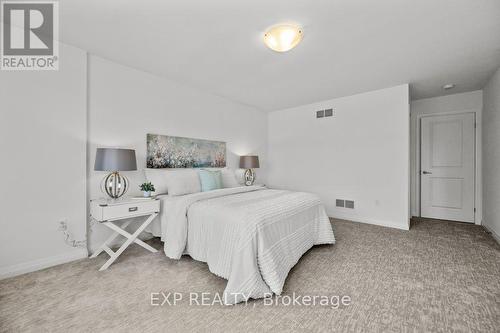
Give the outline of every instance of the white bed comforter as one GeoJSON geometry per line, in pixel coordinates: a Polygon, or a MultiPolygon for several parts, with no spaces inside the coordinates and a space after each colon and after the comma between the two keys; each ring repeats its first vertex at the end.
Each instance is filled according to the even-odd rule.
{"type": "Polygon", "coordinates": [[[234,304],[250,298],[262,298],[271,293],[280,294],[289,271],[306,251],[316,244],[333,244],[335,240],[329,220],[318,197],[308,193],[266,189],[262,187],[250,186],[224,189],[181,196],[169,201],[168,207],[162,207],[161,219],[162,239],[165,243],[164,250],[168,257],[178,259],[184,254],[190,255],[193,259],[206,262],[211,272],[228,280],[223,299],[226,304],[234,304]]]}

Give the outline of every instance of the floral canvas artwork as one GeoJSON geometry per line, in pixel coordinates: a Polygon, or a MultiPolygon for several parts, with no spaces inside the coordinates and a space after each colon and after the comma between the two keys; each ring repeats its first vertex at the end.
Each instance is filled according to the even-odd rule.
{"type": "Polygon", "coordinates": [[[180,137],[151,134],[147,134],[147,168],[190,168],[213,167],[226,167],[226,143],[224,142],[206,140],[180,137]]]}

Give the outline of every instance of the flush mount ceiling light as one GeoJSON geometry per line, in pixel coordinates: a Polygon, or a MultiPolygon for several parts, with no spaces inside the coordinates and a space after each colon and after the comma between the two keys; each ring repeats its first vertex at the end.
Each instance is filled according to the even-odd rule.
{"type": "Polygon", "coordinates": [[[290,50],[296,46],[302,39],[303,35],[303,31],[300,27],[289,24],[279,24],[281,25],[276,25],[267,30],[267,31],[264,35],[264,41],[267,46],[271,49],[278,52],[285,52],[290,50]]]}
{"type": "Polygon", "coordinates": [[[443,85],[442,89],[443,88],[445,90],[449,90],[454,88],[455,86],[455,84],[450,84],[452,83],[443,85]]]}

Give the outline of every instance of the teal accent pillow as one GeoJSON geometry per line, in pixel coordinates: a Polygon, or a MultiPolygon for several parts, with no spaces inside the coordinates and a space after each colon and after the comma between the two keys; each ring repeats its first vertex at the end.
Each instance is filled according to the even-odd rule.
{"type": "Polygon", "coordinates": [[[222,187],[222,176],[221,171],[218,170],[214,171],[202,169],[198,171],[199,176],[201,185],[201,191],[204,192],[219,189],[223,188],[222,187]]]}

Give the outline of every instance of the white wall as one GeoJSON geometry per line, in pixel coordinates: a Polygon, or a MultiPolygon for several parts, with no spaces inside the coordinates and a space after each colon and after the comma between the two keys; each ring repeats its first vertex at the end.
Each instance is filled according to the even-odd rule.
{"type": "Polygon", "coordinates": [[[268,183],[272,186],[294,190],[307,191],[319,194],[325,205],[329,216],[404,229],[409,228],[409,89],[407,84],[395,87],[273,112],[269,114],[268,183]],[[336,198],[355,200],[355,209],[335,208],[336,198]],[[319,119],[315,119],[315,111],[334,107],[335,117],[319,119]]]}
{"type": "Polygon", "coordinates": [[[490,230],[497,240],[500,242],[500,148],[500,68],[492,77],[483,89],[484,104],[482,121],[483,125],[483,177],[484,181],[483,190],[483,223],[486,228],[490,230]]]}
{"type": "MultiPolygon", "coordinates": [[[[145,180],[143,170],[146,165],[146,134],[151,133],[207,139],[227,142],[227,157],[228,167],[238,168],[239,155],[250,154],[259,154],[262,168],[257,170],[257,182],[265,182],[267,139],[267,115],[257,110],[190,88],[183,86],[153,75],[111,62],[92,55],[89,59],[89,80],[90,84],[89,99],[89,191],[91,199],[102,196],[98,185],[106,172],[93,172],[96,147],[104,147],[108,146],[132,148],[136,150],[139,171],[123,173],[132,181],[130,194],[140,194],[138,185],[145,180]]],[[[89,236],[89,247],[92,252],[102,243],[109,232],[100,225],[95,225],[89,236]]]]}
{"type": "Polygon", "coordinates": [[[69,247],[64,241],[62,233],[58,229],[59,220],[66,220],[73,237],[78,240],[84,240],[86,232],[86,91],[86,53],[81,50],[60,44],[60,71],[0,71],[0,150],[2,154],[0,172],[3,176],[0,188],[0,278],[39,269],[86,256],[86,249],[69,247]]]}
{"type": "MultiPolygon", "coordinates": [[[[4,159],[0,165],[0,172],[6,176],[0,191],[1,208],[3,212],[0,222],[0,278],[40,269],[87,256],[86,249],[69,247],[58,229],[60,220],[66,220],[73,240],[85,240],[87,229],[87,199],[102,197],[98,184],[105,173],[93,171],[96,147],[128,147],[136,149],[139,169],[145,167],[146,145],[146,133],[154,133],[226,141],[228,152],[228,166],[237,169],[239,155],[259,154],[262,168],[257,171],[259,182],[266,182],[267,132],[267,115],[255,109],[180,85],[159,77],[92,56],[79,49],[60,44],[60,70],[47,72],[0,72],[0,145],[4,159]]],[[[88,240],[90,249],[95,250],[110,233],[101,226],[93,225],[88,240]]],[[[139,194],[138,185],[144,181],[143,170],[125,173],[132,181],[131,194],[139,194]]]]}
{"type": "Polygon", "coordinates": [[[411,212],[413,216],[419,216],[420,207],[419,198],[419,146],[419,119],[422,115],[437,114],[448,114],[455,113],[474,112],[476,116],[476,121],[478,125],[476,129],[476,163],[479,167],[476,167],[476,217],[475,215],[476,224],[480,224],[482,219],[481,199],[482,197],[481,191],[482,185],[481,176],[482,172],[480,166],[481,162],[481,130],[482,100],[482,90],[425,99],[415,100],[411,102],[411,200],[411,212]]]}

